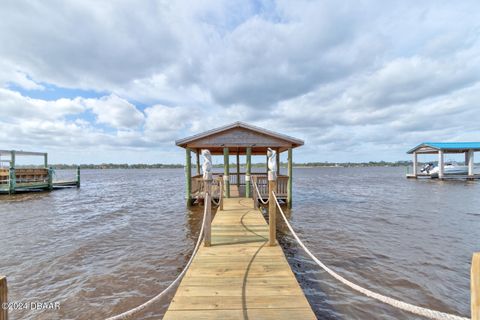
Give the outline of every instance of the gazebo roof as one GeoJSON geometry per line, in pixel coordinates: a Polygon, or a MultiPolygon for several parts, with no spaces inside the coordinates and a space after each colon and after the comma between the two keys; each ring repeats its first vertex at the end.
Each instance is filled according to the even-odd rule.
{"type": "Polygon", "coordinates": [[[190,148],[195,151],[202,149],[209,149],[212,154],[223,154],[223,148],[228,147],[230,152],[234,152],[245,155],[247,146],[252,149],[252,154],[265,154],[268,147],[282,152],[290,148],[295,148],[303,145],[305,141],[268,130],[242,122],[236,122],[231,124],[201,133],[185,138],[177,140],[175,145],[185,148],[190,148]]]}
{"type": "Polygon", "coordinates": [[[431,153],[436,153],[440,150],[450,153],[463,153],[469,150],[480,151],[480,142],[424,142],[417,146],[407,152],[408,154],[417,153],[422,153],[426,154],[431,153]]]}

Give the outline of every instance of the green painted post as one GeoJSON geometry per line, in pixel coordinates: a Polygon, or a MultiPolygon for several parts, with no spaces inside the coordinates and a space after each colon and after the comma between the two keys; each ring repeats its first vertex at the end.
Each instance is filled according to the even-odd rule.
{"type": "Polygon", "coordinates": [[[77,173],[76,177],[77,183],[76,185],[78,189],[79,188],[81,184],[80,166],[78,166],[77,169],[77,173]]]}
{"type": "Polygon", "coordinates": [[[251,179],[251,147],[247,147],[246,152],[246,175],[245,179],[246,189],[246,197],[250,197],[251,179]]]}
{"type": "Polygon", "coordinates": [[[15,193],[16,185],[16,175],[15,168],[13,167],[11,167],[9,171],[9,194],[13,194],[15,193]]]}
{"type": "Polygon", "coordinates": [[[48,155],[46,152],[44,155],[44,167],[47,168],[48,168],[48,155]]]}
{"type": "Polygon", "coordinates": [[[289,177],[288,181],[287,200],[287,204],[288,208],[292,208],[292,181],[293,163],[292,152],[292,148],[289,148],[288,151],[288,177],[289,177]]]}
{"type": "Polygon", "coordinates": [[[280,151],[277,147],[276,151],[277,153],[276,160],[277,170],[277,174],[279,175],[281,174],[280,165],[280,151]]]}
{"type": "Polygon", "coordinates": [[[225,192],[225,196],[226,198],[230,198],[230,190],[229,171],[229,150],[228,148],[224,148],[224,172],[225,192]]]}
{"type": "Polygon", "coordinates": [[[237,149],[236,157],[237,173],[237,190],[241,191],[240,190],[240,159],[239,152],[237,149]]]}
{"type": "Polygon", "coordinates": [[[9,180],[9,194],[13,194],[15,193],[16,185],[16,176],[15,165],[16,159],[15,150],[12,150],[11,153],[11,157],[9,175],[10,173],[9,180]]]}
{"type": "Polygon", "coordinates": [[[49,168],[48,169],[48,190],[52,190],[53,188],[53,168],[51,167],[49,168]]]}
{"type": "Polygon", "coordinates": [[[15,150],[12,150],[11,153],[11,161],[10,166],[11,168],[15,168],[16,163],[15,165],[16,158],[15,160],[16,157],[15,154],[15,150]]]}
{"type": "Polygon", "coordinates": [[[186,150],[186,169],[185,167],[186,173],[186,193],[187,207],[191,207],[191,193],[192,189],[191,172],[191,149],[187,147],[186,150]]]}
{"type": "Polygon", "coordinates": [[[200,149],[197,149],[196,152],[196,174],[199,175],[201,174],[200,165],[200,149]]]}

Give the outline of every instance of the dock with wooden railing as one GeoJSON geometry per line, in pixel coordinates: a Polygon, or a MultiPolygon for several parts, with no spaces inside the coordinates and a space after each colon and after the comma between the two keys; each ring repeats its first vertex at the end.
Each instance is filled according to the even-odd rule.
{"type": "Polygon", "coordinates": [[[54,180],[55,173],[54,169],[48,166],[48,157],[47,153],[34,152],[18,151],[13,150],[9,151],[4,150],[0,150],[0,157],[3,156],[3,160],[0,160],[0,165],[7,163],[7,167],[0,167],[0,194],[12,194],[20,192],[36,191],[41,190],[51,190],[72,187],[80,187],[80,167],[77,167],[75,179],[65,180],[54,180]],[[16,159],[20,156],[40,156],[44,158],[44,167],[18,167],[16,164],[16,159]],[[5,160],[5,155],[8,155],[8,160],[5,160]]]}

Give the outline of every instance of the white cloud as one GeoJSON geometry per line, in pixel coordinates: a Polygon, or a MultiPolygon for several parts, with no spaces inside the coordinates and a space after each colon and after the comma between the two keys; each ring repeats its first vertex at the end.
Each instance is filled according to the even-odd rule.
{"type": "Polygon", "coordinates": [[[123,99],[115,95],[109,95],[111,96],[106,96],[99,99],[87,99],[83,101],[87,107],[91,108],[97,117],[97,122],[100,123],[109,125],[115,128],[135,128],[141,125],[144,120],[144,116],[142,112],[137,109],[134,105],[123,99]]]}
{"type": "Polygon", "coordinates": [[[403,158],[405,149],[423,140],[479,139],[478,93],[480,78],[479,1],[455,3],[431,1],[373,2],[359,4],[354,1],[247,1],[152,1],[133,4],[128,1],[99,5],[90,1],[24,3],[12,1],[3,4],[0,18],[0,124],[23,134],[3,137],[5,143],[24,145],[38,141],[47,145],[86,148],[95,143],[105,149],[121,148],[125,150],[147,148],[175,151],[172,140],[238,120],[242,120],[305,139],[313,156],[299,150],[304,159],[321,160],[325,157],[360,157],[377,154],[389,146],[396,146],[388,153],[395,158],[403,158]],[[41,94],[44,85],[52,84],[64,88],[88,89],[108,93],[102,98],[31,99],[9,89],[9,84],[41,94]]]}

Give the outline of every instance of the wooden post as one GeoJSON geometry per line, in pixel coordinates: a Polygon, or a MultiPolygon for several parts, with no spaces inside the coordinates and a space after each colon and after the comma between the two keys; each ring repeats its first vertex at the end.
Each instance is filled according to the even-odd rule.
{"type": "Polygon", "coordinates": [[[13,167],[12,166],[9,170],[9,194],[13,194],[15,193],[16,185],[16,169],[13,167]]]}
{"type": "Polygon", "coordinates": [[[229,149],[225,147],[224,150],[224,173],[225,191],[225,196],[226,198],[230,198],[230,190],[229,171],[229,149]]]}
{"type": "Polygon", "coordinates": [[[47,168],[48,168],[48,155],[46,152],[44,155],[44,167],[47,168]]]}
{"type": "Polygon", "coordinates": [[[187,207],[191,207],[191,196],[192,198],[191,192],[192,188],[191,173],[191,149],[187,147],[186,150],[186,164],[185,168],[186,172],[186,195],[187,207]]]}
{"type": "Polygon", "coordinates": [[[77,188],[79,188],[81,184],[80,166],[77,166],[77,171],[76,178],[77,182],[76,184],[77,188]]]}
{"type": "Polygon", "coordinates": [[[287,197],[287,206],[288,208],[292,208],[292,182],[293,165],[292,148],[289,148],[288,151],[288,176],[287,197]]]}
{"type": "Polygon", "coordinates": [[[480,320],[480,252],[474,253],[472,258],[471,273],[471,320],[480,320]]]}
{"type": "Polygon", "coordinates": [[[220,188],[219,197],[220,197],[219,210],[223,210],[223,201],[224,203],[223,199],[224,189],[224,184],[222,179],[219,179],[220,188]]]}
{"type": "Polygon", "coordinates": [[[473,177],[474,175],[474,150],[470,149],[468,152],[468,175],[469,177],[473,177]]]}
{"type": "Polygon", "coordinates": [[[257,176],[253,176],[252,185],[252,194],[254,205],[254,209],[258,209],[258,195],[255,186],[254,186],[257,182],[257,176]]]}
{"type": "Polygon", "coordinates": [[[237,189],[239,192],[240,194],[240,161],[239,150],[237,149],[236,157],[237,177],[237,189]]]}
{"type": "Polygon", "coordinates": [[[198,148],[196,151],[196,171],[197,175],[200,175],[201,174],[200,165],[200,151],[198,148]]]}
{"type": "Polygon", "coordinates": [[[443,150],[439,150],[438,152],[439,158],[438,164],[439,168],[438,177],[439,179],[443,179],[444,175],[444,154],[443,150]]]}
{"type": "Polygon", "coordinates": [[[416,152],[413,152],[413,173],[414,177],[417,177],[417,173],[418,171],[417,172],[418,162],[418,157],[416,152]]]}
{"type": "Polygon", "coordinates": [[[277,171],[278,175],[282,174],[281,173],[280,164],[280,152],[278,148],[276,149],[277,155],[276,159],[277,171]]]}
{"type": "Polygon", "coordinates": [[[16,159],[15,150],[12,150],[11,153],[11,157],[10,166],[11,168],[15,168],[16,165],[15,161],[16,163],[16,159]]]}
{"type": "Polygon", "coordinates": [[[0,275],[0,320],[8,320],[8,308],[4,308],[8,302],[8,293],[7,278],[4,276],[0,275]]]}
{"type": "Polygon", "coordinates": [[[246,167],[245,186],[246,193],[245,195],[247,198],[250,197],[251,181],[251,147],[247,147],[246,150],[246,167]]]}
{"type": "Polygon", "coordinates": [[[53,188],[53,172],[54,172],[52,167],[48,168],[48,190],[52,190],[53,188]]]}
{"type": "Polygon", "coordinates": [[[276,184],[277,176],[275,171],[269,171],[268,174],[269,197],[269,246],[276,246],[276,202],[274,199],[273,194],[276,190],[276,184]]]}
{"type": "Polygon", "coordinates": [[[205,227],[204,246],[207,247],[211,246],[211,187],[212,185],[211,172],[209,177],[206,179],[204,179],[205,187],[205,199],[204,197],[205,204],[204,202],[206,212],[205,213],[206,217],[205,218],[205,227]]]}

